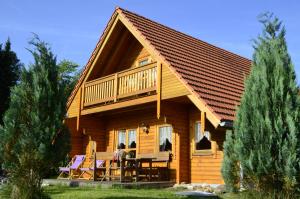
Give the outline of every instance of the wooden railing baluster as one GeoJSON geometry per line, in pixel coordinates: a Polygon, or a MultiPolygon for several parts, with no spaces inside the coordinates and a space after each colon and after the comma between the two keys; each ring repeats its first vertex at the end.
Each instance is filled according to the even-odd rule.
{"type": "Polygon", "coordinates": [[[86,82],[83,86],[83,107],[106,102],[110,101],[117,102],[118,99],[120,99],[132,96],[149,93],[151,91],[156,90],[157,72],[156,63],[153,63],[139,68],[135,68],[123,71],[101,78],[86,82]]]}

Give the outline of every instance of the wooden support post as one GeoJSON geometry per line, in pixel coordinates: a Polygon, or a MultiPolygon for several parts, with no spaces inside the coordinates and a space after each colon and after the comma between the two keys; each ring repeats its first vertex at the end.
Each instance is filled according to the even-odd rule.
{"type": "Polygon", "coordinates": [[[80,120],[81,110],[82,96],[82,88],[81,86],[79,93],[79,98],[80,96],[79,103],[78,112],[77,116],[76,129],[78,132],[80,128],[80,120]]]}
{"type": "Polygon", "coordinates": [[[114,102],[118,101],[117,100],[118,88],[118,73],[115,74],[114,83],[114,102]]]}
{"type": "Polygon", "coordinates": [[[81,90],[82,93],[81,94],[81,111],[83,109],[85,100],[85,85],[84,82],[81,88],[82,92],[81,90]]]}
{"type": "Polygon", "coordinates": [[[97,161],[96,156],[96,152],[94,152],[93,157],[94,162],[93,160],[94,163],[93,166],[94,167],[93,172],[93,179],[95,182],[97,178],[96,173],[96,168],[97,170],[96,165],[96,159],[97,161]]]}
{"type": "Polygon", "coordinates": [[[136,157],[140,152],[140,131],[141,129],[138,125],[137,132],[137,137],[136,150],[137,148],[136,153],[136,157]]]}
{"type": "Polygon", "coordinates": [[[162,73],[162,64],[159,62],[158,61],[157,68],[157,86],[156,84],[157,88],[157,119],[160,119],[161,109],[161,89],[162,73]]]}
{"type": "Polygon", "coordinates": [[[218,147],[216,141],[211,141],[211,148],[213,155],[214,158],[217,158],[217,153],[218,147]]]}
{"type": "Polygon", "coordinates": [[[201,133],[204,133],[206,128],[205,128],[206,114],[206,113],[202,111],[201,114],[201,121],[200,119],[201,123],[201,133]]]}
{"type": "Polygon", "coordinates": [[[176,165],[177,163],[176,168],[177,166],[176,171],[176,183],[179,184],[180,184],[181,180],[181,171],[180,164],[181,166],[180,161],[181,161],[180,154],[181,147],[180,146],[180,138],[179,131],[175,132],[175,134],[177,139],[177,143],[176,141],[175,146],[178,146],[176,147],[176,151],[175,153],[177,157],[176,158],[176,165]]]}

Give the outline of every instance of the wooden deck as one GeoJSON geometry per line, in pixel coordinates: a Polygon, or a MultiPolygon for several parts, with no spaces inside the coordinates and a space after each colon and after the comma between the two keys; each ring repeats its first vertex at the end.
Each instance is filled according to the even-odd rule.
{"type": "Polygon", "coordinates": [[[66,179],[44,179],[43,182],[44,185],[60,185],[74,187],[89,187],[110,188],[164,188],[171,187],[176,183],[173,181],[166,181],[146,182],[123,182],[123,183],[116,181],[91,181],[74,179],[70,180],[66,179]]]}

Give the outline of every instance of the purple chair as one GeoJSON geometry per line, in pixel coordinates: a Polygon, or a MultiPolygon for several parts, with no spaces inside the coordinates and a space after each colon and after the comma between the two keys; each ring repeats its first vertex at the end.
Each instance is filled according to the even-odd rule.
{"type": "MultiPolygon", "coordinates": [[[[90,165],[89,167],[85,168],[80,168],[81,173],[82,172],[80,176],[79,175],[79,179],[84,179],[89,180],[93,178],[94,176],[94,160],[90,165]]],[[[99,169],[105,169],[104,165],[105,163],[105,161],[103,160],[96,160],[96,170],[99,169]]]]}
{"type": "Polygon", "coordinates": [[[80,166],[81,166],[85,159],[85,155],[75,155],[66,167],[59,167],[60,175],[59,174],[58,179],[71,179],[75,177],[74,172],[72,171],[76,171],[79,170],[80,166]],[[67,176],[68,177],[63,177],[63,176],[67,176]]]}

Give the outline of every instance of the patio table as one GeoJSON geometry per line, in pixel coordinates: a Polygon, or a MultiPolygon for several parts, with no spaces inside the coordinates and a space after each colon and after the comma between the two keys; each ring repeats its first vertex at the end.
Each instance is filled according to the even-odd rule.
{"type": "Polygon", "coordinates": [[[136,183],[139,179],[139,171],[143,168],[142,165],[144,163],[148,163],[149,165],[149,181],[152,181],[152,164],[153,160],[157,159],[154,157],[142,157],[140,158],[126,158],[125,161],[132,162],[134,162],[134,164],[136,175],[136,183]]]}

